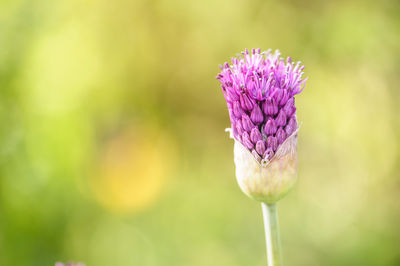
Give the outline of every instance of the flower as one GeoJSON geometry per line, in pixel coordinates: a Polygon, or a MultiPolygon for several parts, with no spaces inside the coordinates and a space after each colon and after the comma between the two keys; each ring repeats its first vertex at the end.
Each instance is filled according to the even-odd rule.
{"type": "Polygon", "coordinates": [[[297,136],[298,126],[296,117],[295,96],[304,89],[307,79],[302,77],[304,67],[300,62],[294,63],[289,56],[286,60],[282,59],[278,50],[273,53],[269,50],[261,53],[260,49],[252,49],[251,55],[247,49],[240,56],[232,59],[232,64],[224,63],[217,77],[221,84],[222,90],[227,103],[231,125],[231,134],[235,141],[234,151],[235,155],[236,175],[240,186],[245,193],[251,197],[264,202],[275,202],[288,192],[296,180],[297,160],[297,136]]]}

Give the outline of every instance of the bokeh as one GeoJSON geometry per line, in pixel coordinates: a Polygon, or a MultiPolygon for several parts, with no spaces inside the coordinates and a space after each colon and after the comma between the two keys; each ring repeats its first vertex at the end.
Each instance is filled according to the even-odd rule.
{"type": "Polygon", "coordinates": [[[296,99],[301,127],[299,135],[299,180],[294,190],[278,204],[285,265],[400,265],[400,115],[400,2],[395,0],[338,1],[184,0],[86,0],[1,0],[0,8],[0,266],[53,265],[57,261],[80,261],[89,266],[132,265],[143,266],[266,265],[264,236],[260,204],[245,197],[237,185],[234,177],[233,144],[224,129],[229,126],[228,111],[216,77],[219,65],[245,48],[277,49],[306,65],[307,87],[296,99]]]}

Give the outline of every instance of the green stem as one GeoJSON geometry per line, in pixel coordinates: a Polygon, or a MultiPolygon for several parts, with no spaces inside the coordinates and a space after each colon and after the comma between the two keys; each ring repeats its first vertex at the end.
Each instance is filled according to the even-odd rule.
{"type": "Polygon", "coordinates": [[[282,260],[280,240],[278,219],[276,203],[270,204],[262,203],[262,207],[264,223],[266,239],[266,246],[267,254],[268,266],[282,266],[282,260]]]}

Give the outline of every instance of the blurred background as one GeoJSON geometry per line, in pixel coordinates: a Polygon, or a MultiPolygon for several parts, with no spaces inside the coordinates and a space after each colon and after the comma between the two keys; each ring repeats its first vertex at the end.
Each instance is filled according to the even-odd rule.
{"type": "Polygon", "coordinates": [[[278,205],[285,265],[400,265],[400,115],[400,2],[395,0],[371,1],[307,1],[137,0],[130,1],[80,0],[1,0],[0,8],[0,265],[52,265],[57,261],[83,261],[89,266],[132,265],[145,266],[266,265],[264,236],[260,204],[246,197],[239,189],[234,176],[233,143],[223,129],[230,126],[226,104],[217,80],[218,66],[245,48],[280,49],[282,54],[304,62],[309,81],[303,93],[297,97],[298,117],[302,124],[299,136],[299,179],[297,187],[278,205]]]}

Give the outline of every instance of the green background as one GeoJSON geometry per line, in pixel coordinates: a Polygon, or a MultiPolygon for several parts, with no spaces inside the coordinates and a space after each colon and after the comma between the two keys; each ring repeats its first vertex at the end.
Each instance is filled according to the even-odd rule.
{"type": "Polygon", "coordinates": [[[400,115],[400,2],[395,0],[371,1],[307,1],[133,0],[78,0],[1,0],[0,5],[0,266],[52,265],[57,261],[83,261],[89,266],[132,265],[145,266],[266,265],[265,247],[260,204],[247,198],[237,186],[234,174],[233,144],[224,129],[230,126],[225,102],[216,77],[219,65],[245,48],[277,49],[306,65],[307,87],[296,99],[299,120],[302,124],[298,144],[299,180],[294,190],[278,204],[285,265],[400,265],[400,115]]]}

